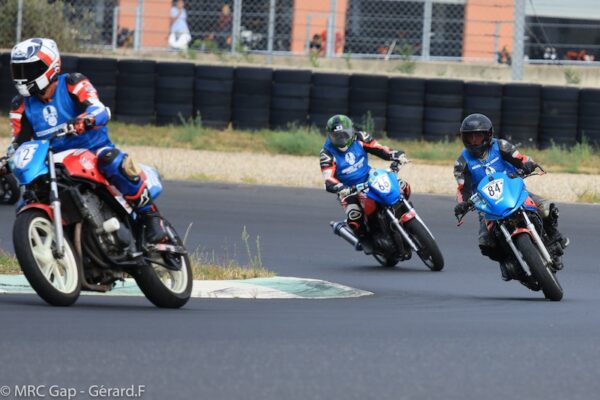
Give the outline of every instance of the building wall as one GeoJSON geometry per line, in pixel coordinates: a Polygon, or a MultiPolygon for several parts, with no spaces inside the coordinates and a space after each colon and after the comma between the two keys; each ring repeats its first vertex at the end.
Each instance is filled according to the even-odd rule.
{"type": "MultiPolygon", "coordinates": [[[[143,5],[143,16],[141,44],[142,48],[164,48],[168,47],[168,35],[170,27],[170,10],[172,2],[169,0],[144,0],[143,5]]],[[[124,28],[135,30],[136,22],[136,13],[138,0],[119,0],[119,29],[124,28]]]]}
{"type": "MultiPolygon", "coordinates": [[[[308,40],[310,40],[314,34],[320,34],[327,29],[327,23],[330,10],[330,2],[326,0],[294,0],[294,5],[292,27],[292,38],[291,51],[295,53],[301,53],[306,50],[307,30],[308,32],[308,40]],[[310,29],[307,29],[307,22],[309,15],[311,20],[310,29]]],[[[336,34],[344,35],[346,22],[347,0],[337,0],[336,5],[336,34]]],[[[339,51],[344,51],[342,47],[339,51]]]]}
{"type": "Polygon", "coordinates": [[[495,52],[501,50],[504,46],[510,54],[512,50],[513,27],[514,13],[514,0],[494,0],[493,4],[486,0],[467,0],[465,14],[465,23],[463,53],[463,58],[478,59],[489,61],[497,60],[495,52]],[[498,39],[496,44],[497,28],[498,30],[498,39]]]}

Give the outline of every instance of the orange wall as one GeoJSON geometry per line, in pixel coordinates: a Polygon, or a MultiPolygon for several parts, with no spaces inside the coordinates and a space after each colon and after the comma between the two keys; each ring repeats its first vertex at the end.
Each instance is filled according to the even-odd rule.
{"type": "Polygon", "coordinates": [[[496,60],[495,49],[496,22],[500,23],[499,37],[498,42],[498,52],[505,46],[510,53],[512,45],[514,11],[514,0],[495,0],[491,2],[487,0],[467,0],[465,14],[465,27],[463,47],[463,57],[481,59],[488,61],[496,60]]]}
{"type": "MultiPolygon", "coordinates": [[[[330,12],[330,0],[295,0],[294,4],[292,28],[292,40],[291,51],[295,53],[300,53],[304,52],[306,48],[307,28],[307,17],[311,15],[311,24],[309,37],[309,41],[314,34],[320,34],[327,29],[329,12],[330,12]]],[[[337,0],[336,7],[336,32],[344,36],[346,20],[347,0],[337,0]]]]}
{"type": "MultiPolygon", "coordinates": [[[[163,48],[168,47],[168,36],[170,28],[170,10],[172,2],[169,0],[144,0],[143,7],[142,36],[141,46],[147,48],[163,48]]],[[[119,28],[125,27],[131,30],[135,30],[135,25],[138,0],[119,0],[119,28]]]]}

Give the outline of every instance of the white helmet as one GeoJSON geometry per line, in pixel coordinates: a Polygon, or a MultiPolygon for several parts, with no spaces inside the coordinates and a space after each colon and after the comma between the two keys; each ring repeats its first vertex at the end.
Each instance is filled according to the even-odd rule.
{"type": "Polygon", "coordinates": [[[61,68],[61,62],[59,52],[56,44],[53,40],[45,38],[31,38],[19,43],[13,47],[11,54],[11,65],[12,77],[16,88],[21,95],[27,97],[41,92],[48,87],[51,82],[55,79],[60,72],[61,68]]]}

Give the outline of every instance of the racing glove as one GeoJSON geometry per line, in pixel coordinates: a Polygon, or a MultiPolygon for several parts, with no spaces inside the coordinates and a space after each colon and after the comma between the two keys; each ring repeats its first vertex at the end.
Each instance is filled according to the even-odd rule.
{"type": "Polygon", "coordinates": [[[404,164],[408,162],[408,160],[406,156],[404,151],[392,151],[390,154],[390,159],[393,161],[398,161],[402,164],[404,164]]]}
{"type": "Polygon", "coordinates": [[[338,199],[341,201],[350,195],[353,189],[344,185],[341,185],[340,189],[337,192],[338,199]]]}
{"type": "Polygon", "coordinates": [[[521,169],[523,170],[524,174],[528,175],[534,172],[534,171],[539,165],[535,162],[532,160],[530,160],[524,163],[521,169]]]}
{"type": "Polygon", "coordinates": [[[73,131],[78,135],[80,135],[90,130],[94,127],[95,123],[95,116],[88,114],[83,114],[69,121],[68,126],[73,129],[69,129],[73,131]]]}
{"type": "Polygon", "coordinates": [[[470,205],[468,202],[464,201],[459,203],[455,206],[454,211],[455,215],[457,218],[465,214],[469,211],[470,207],[470,205]]]}

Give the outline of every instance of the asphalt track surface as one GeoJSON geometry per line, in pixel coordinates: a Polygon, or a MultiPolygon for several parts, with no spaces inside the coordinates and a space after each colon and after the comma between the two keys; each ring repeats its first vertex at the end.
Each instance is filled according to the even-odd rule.
{"type": "MultiPolygon", "coordinates": [[[[449,197],[414,195],[415,206],[434,233],[446,258],[446,267],[439,273],[430,272],[415,258],[393,269],[378,267],[374,259],[353,251],[345,242],[331,234],[328,221],[342,215],[333,195],[315,190],[200,183],[170,182],[159,203],[162,210],[180,231],[193,222],[188,245],[246,260],[240,237],[243,226],[260,237],[263,263],[282,276],[320,278],[375,292],[374,296],[345,300],[191,300],[183,310],[158,310],[143,298],[83,296],[75,306],[65,309],[48,307],[34,295],[0,295],[0,385],[30,384],[71,386],[84,391],[88,386],[123,387],[145,385],[146,399],[506,399],[591,399],[600,391],[600,300],[599,247],[600,207],[582,205],[561,205],[561,227],[573,240],[559,277],[566,293],[563,302],[551,303],[515,282],[501,282],[497,266],[481,257],[476,248],[476,223],[474,215],[459,229],[452,217],[453,200],[449,197]]],[[[12,208],[1,207],[1,247],[11,249],[12,208]]]]}

